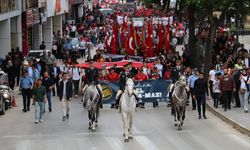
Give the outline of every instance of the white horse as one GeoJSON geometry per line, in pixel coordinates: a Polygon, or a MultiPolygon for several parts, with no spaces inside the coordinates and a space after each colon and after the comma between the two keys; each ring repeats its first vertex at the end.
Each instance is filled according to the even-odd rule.
{"type": "Polygon", "coordinates": [[[122,118],[124,130],[124,135],[123,133],[124,139],[124,141],[127,142],[130,140],[128,139],[132,139],[132,132],[133,118],[135,113],[136,107],[136,101],[135,97],[133,93],[134,87],[134,83],[132,79],[131,78],[127,78],[125,89],[120,99],[120,106],[122,118]]]}

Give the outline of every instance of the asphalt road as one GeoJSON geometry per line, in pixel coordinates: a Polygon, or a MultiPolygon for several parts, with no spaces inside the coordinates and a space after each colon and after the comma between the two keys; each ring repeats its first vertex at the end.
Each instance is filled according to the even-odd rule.
{"type": "Polygon", "coordinates": [[[189,106],[186,116],[183,129],[182,131],[178,131],[174,124],[172,116],[170,116],[170,108],[166,107],[166,103],[161,103],[159,108],[152,108],[152,104],[148,104],[146,109],[138,109],[134,121],[133,131],[134,139],[127,143],[123,143],[122,130],[122,124],[121,117],[117,110],[111,109],[107,105],[100,111],[99,125],[95,133],[88,130],[88,124],[87,113],[79,102],[79,100],[73,99],[69,121],[68,120],[63,123],[59,100],[55,96],[53,99],[53,112],[49,113],[47,110],[43,119],[44,123],[34,124],[34,107],[32,107],[30,112],[22,113],[21,98],[18,97],[18,105],[20,106],[6,112],[6,115],[0,117],[0,150],[124,150],[128,149],[131,150],[203,150],[236,150],[234,149],[246,150],[250,150],[250,138],[240,133],[208,112],[207,113],[208,120],[197,120],[197,111],[191,111],[189,106]]]}

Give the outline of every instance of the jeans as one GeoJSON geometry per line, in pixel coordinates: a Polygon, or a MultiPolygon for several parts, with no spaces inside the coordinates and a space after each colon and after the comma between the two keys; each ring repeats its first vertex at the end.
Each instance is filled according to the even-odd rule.
{"type": "Polygon", "coordinates": [[[79,81],[81,80],[73,80],[74,90],[74,94],[77,95],[78,95],[79,89],[79,81]]]}
{"type": "Polygon", "coordinates": [[[241,107],[244,111],[248,111],[248,100],[249,92],[247,91],[243,92],[245,93],[240,93],[239,91],[239,95],[241,106],[241,107]]]}
{"type": "Polygon", "coordinates": [[[37,121],[42,119],[43,112],[44,110],[44,106],[45,106],[44,102],[35,102],[35,120],[37,121]]]}
{"type": "Polygon", "coordinates": [[[205,100],[206,102],[206,95],[196,95],[197,104],[198,112],[199,116],[201,116],[201,107],[202,105],[203,115],[204,117],[205,115],[206,105],[205,100]]]}
{"type": "Polygon", "coordinates": [[[30,97],[31,93],[30,89],[22,89],[23,103],[23,108],[26,112],[27,108],[29,111],[30,105],[30,99],[31,95],[30,97]]]}
{"type": "Polygon", "coordinates": [[[221,92],[223,93],[223,101],[224,109],[231,109],[231,103],[232,95],[233,91],[225,91],[221,92]]]}
{"type": "Polygon", "coordinates": [[[218,106],[220,99],[220,93],[213,93],[214,100],[213,98],[214,102],[214,107],[217,108],[218,108],[218,106]]]}
{"type": "Polygon", "coordinates": [[[51,95],[51,91],[50,91],[46,93],[46,95],[48,102],[48,109],[51,110],[52,108],[51,95]]]}

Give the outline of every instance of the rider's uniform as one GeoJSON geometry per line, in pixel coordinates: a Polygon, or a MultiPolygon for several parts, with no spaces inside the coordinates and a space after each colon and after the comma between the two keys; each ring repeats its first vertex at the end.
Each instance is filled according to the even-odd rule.
{"type": "Polygon", "coordinates": [[[98,69],[94,68],[95,67],[90,67],[90,68],[85,70],[86,83],[82,91],[83,91],[84,95],[85,93],[85,92],[88,86],[93,83],[96,85],[98,92],[100,96],[100,100],[101,102],[102,94],[102,90],[101,86],[98,81],[99,72],[98,69]]]}
{"type": "MultiPolygon", "coordinates": [[[[119,84],[120,88],[118,92],[117,91],[116,99],[116,103],[118,106],[120,97],[121,96],[125,88],[127,79],[130,78],[134,79],[133,78],[134,75],[129,71],[125,71],[121,73],[119,77],[119,84]]],[[[137,97],[136,98],[138,97],[138,92],[137,94],[136,90],[133,90],[133,94],[137,97]]]]}

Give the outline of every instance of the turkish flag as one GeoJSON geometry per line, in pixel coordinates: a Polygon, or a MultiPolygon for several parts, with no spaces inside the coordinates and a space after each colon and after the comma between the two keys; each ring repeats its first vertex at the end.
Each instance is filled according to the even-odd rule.
{"type": "Polygon", "coordinates": [[[146,42],[147,54],[148,57],[153,57],[154,56],[153,51],[153,34],[152,23],[149,23],[148,26],[147,34],[146,38],[146,42]]]}
{"type": "Polygon", "coordinates": [[[125,18],[127,17],[125,15],[123,18],[123,22],[121,32],[121,42],[122,40],[121,44],[122,42],[122,47],[126,48],[124,47],[128,44],[125,42],[126,36],[126,34],[128,27],[127,23],[125,18]]]}
{"type": "Polygon", "coordinates": [[[118,27],[116,21],[113,26],[113,30],[112,37],[110,45],[111,50],[111,54],[117,54],[117,50],[118,36],[118,27]]]}
{"type": "Polygon", "coordinates": [[[128,55],[135,55],[135,47],[134,34],[134,30],[133,23],[130,24],[129,39],[128,37],[127,42],[128,46],[126,50],[128,55]]]}
{"type": "Polygon", "coordinates": [[[170,49],[170,25],[168,22],[167,29],[165,31],[165,36],[166,34],[165,39],[166,39],[165,44],[166,53],[169,53],[170,49]]]}
{"type": "Polygon", "coordinates": [[[163,47],[163,38],[164,34],[162,24],[158,24],[157,33],[157,37],[156,52],[157,56],[162,49],[163,47]]]}

